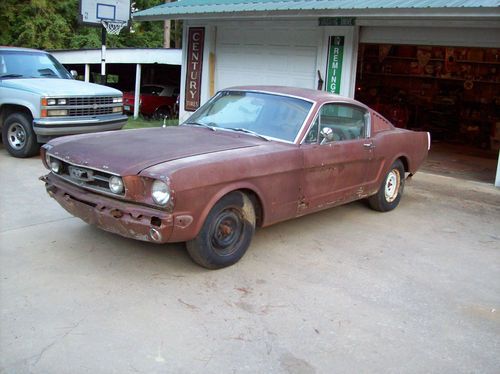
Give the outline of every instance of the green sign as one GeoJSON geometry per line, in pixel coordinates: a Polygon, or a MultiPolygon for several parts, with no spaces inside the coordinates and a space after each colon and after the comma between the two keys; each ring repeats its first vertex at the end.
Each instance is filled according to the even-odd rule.
{"type": "Polygon", "coordinates": [[[341,81],[342,67],[344,47],[344,36],[331,36],[329,42],[329,47],[327,67],[326,92],[327,91],[331,93],[340,94],[340,85],[341,81]]]}

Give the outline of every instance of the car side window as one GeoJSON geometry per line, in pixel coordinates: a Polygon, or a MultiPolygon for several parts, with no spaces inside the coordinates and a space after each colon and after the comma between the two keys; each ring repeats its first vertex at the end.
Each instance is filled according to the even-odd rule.
{"type": "Polygon", "coordinates": [[[367,115],[364,109],[352,105],[344,104],[324,104],[321,109],[318,116],[306,137],[306,143],[315,143],[319,141],[320,145],[334,141],[345,141],[366,138],[367,115]]]}

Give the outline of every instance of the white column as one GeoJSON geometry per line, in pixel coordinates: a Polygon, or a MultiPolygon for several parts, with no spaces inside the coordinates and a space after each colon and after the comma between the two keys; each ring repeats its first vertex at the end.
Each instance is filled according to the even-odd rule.
{"type": "Polygon", "coordinates": [[[136,67],[135,91],[134,104],[134,116],[133,114],[134,119],[137,119],[139,114],[140,98],[141,77],[141,64],[137,64],[136,67]]]}
{"type": "Polygon", "coordinates": [[[84,80],[85,82],[89,82],[90,76],[90,66],[89,64],[85,64],[84,80]]]}
{"type": "Polygon", "coordinates": [[[496,187],[500,187],[500,150],[499,152],[499,157],[498,159],[497,170],[495,184],[496,187]]]}

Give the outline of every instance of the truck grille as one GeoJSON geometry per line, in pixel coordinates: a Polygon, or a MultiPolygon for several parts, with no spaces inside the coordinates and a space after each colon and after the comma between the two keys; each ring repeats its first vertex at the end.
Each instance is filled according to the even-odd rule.
{"type": "MultiPolygon", "coordinates": [[[[56,175],[71,183],[81,187],[100,192],[117,197],[124,197],[124,192],[121,194],[114,194],[109,188],[109,180],[113,175],[113,174],[94,169],[68,163],[60,159],[56,159],[62,163],[62,167],[59,173],[55,174],[56,175]]],[[[55,157],[51,156],[49,157],[53,158],[55,157]]]]}
{"type": "Polygon", "coordinates": [[[90,108],[85,108],[69,109],[68,111],[68,115],[71,116],[83,116],[100,115],[109,114],[113,113],[113,108],[111,107],[100,107],[96,108],[88,107],[90,108]]]}
{"type": "Polygon", "coordinates": [[[97,105],[101,105],[112,104],[113,102],[113,97],[107,97],[98,96],[94,97],[77,97],[69,98],[68,101],[68,105],[89,105],[91,106],[95,104],[97,105]]]}
{"type": "Polygon", "coordinates": [[[67,115],[72,117],[83,116],[87,116],[108,115],[118,112],[113,112],[113,107],[120,107],[124,104],[120,103],[113,103],[114,96],[93,96],[95,97],[86,96],[84,97],[72,97],[66,98],[66,104],[62,105],[43,107],[49,109],[67,109],[68,113],[67,115]]]}

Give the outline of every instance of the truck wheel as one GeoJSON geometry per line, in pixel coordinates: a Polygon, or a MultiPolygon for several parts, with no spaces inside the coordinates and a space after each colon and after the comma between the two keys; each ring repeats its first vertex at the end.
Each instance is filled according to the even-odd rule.
{"type": "Polygon", "coordinates": [[[405,177],[405,171],[402,163],[398,158],[392,165],[381,186],[376,194],[368,198],[368,202],[372,209],[382,212],[386,212],[395,209],[399,203],[403,193],[405,177]]]}
{"type": "Polygon", "coordinates": [[[23,113],[12,113],[5,119],[2,129],[2,136],[3,142],[8,151],[13,157],[24,158],[33,156],[39,152],[39,145],[37,142],[36,136],[33,130],[29,116],[23,113]]]}
{"type": "Polygon", "coordinates": [[[236,191],[225,196],[216,203],[209,213],[204,223],[200,232],[196,238],[186,243],[187,249],[193,261],[202,266],[209,269],[218,269],[232,265],[242,258],[250,244],[255,230],[256,217],[254,207],[251,201],[246,194],[236,191]]]}

